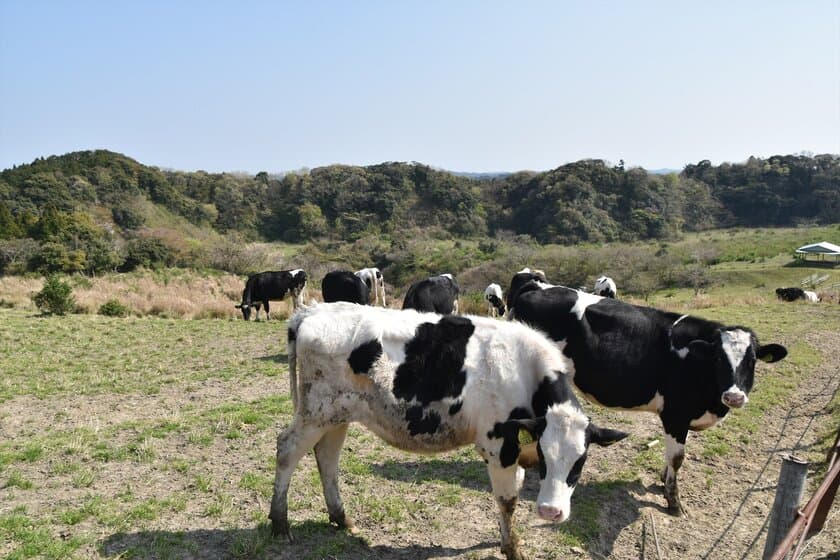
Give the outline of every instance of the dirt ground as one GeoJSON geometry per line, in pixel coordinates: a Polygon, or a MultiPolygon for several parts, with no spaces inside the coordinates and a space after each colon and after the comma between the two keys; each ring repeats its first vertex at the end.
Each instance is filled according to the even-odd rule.
{"type": "MultiPolygon", "coordinates": [[[[840,332],[821,332],[807,342],[824,350],[825,358],[784,404],[770,414],[755,438],[721,458],[703,458],[689,436],[686,459],[679,477],[683,503],[690,517],[677,519],[667,514],[658,475],[648,468],[637,481],[616,483],[602,502],[595,481],[609,481],[623,465],[631,464],[641,445],[662,435],[656,416],[642,413],[616,413],[621,429],[633,433],[632,444],[593,450],[571,504],[574,517],[576,503],[596,503],[599,519],[597,536],[588,549],[557,545],[556,528],[539,520],[533,513],[539,482],[536,472],[528,471],[516,518],[528,554],[533,558],[657,559],[653,534],[654,525],[664,559],[736,560],[761,558],[782,455],[807,452],[827,428],[826,406],[840,389],[840,332]]],[[[349,537],[340,551],[325,553],[322,558],[431,560],[436,559],[500,559],[495,507],[487,482],[464,481],[462,487],[470,492],[467,498],[439,515],[435,498],[426,494],[412,457],[398,452],[388,456],[405,465],[404,474],[382,476],[382,492],[394,491],[413,498],[420,506],[406,529],[382,531],[379,522],[366,515],[354,515],[363,538],[349,537]],[[432,522],[443,517],[448,523],[432,522]]],[[[198,386],[165,388],[155,395],[81,397],[50,403],[22,396],[2,404],[2,437],[26,437],[49,425],[53,429],[85,426],[97,431],[124,421],[175,417],[186,403],[197,409],[217,400],[245,401],[288,390],[285,378],[261,378],[233,384],[212,381],[198,386]]],[[[237,490],[235,473],[256,468],[272,474],[264,459],[271,456],[277,432],[263,429],[256,438],[216,442],[208,449],[196,450],[184,439],[171,438],[156,449],[158,462],[121,462],[118,468],[98,470],[96,492],[116,496],[128,486],[137,498],[168,495],[187,484],[159,463],[188,458],[198,461],[209,477],[227,484],[234,501],[225,505],[233,511],[268,512],[266,498],[237,490]]],[[[232,558],[231,543],[258,538],[255,519],[244,514],[220,520],[196,514],[213,499],[192,496],[184,510],[160,516],[149,530],[109,532],[85,522],[67,531],[100,533],[95,542],[78,552],[85,557],[133,557],[129,547],[150,547],[167,538],[189,541],[174,557],[203,558],[232,558]]],[[[35,465],[23,473],[44,491],[33,494],[4,490],[0,497],[23,503],[34,516],[54,503],[80,504],[90,489],[74,489],[51,475],[48,467],[35,465]]],[[[300,538],[294,546],[272,546],[258,557],[293,559],[311,557],[323,531],[323,502],[321,496],[291,512],[300,538]]],[[[802,559],[840,559],[840,503],[837,499],[822,533],[810,540],[802,559]]],[[[345,503],[361,490],[344,480],[345,503]]],[[[312,456],[307,456],[297,470],[314,470],[312,456]]],[[[464,464],[471,468],[481,461],[476,457],[464,464]]],[[[757,384],[763,368],[773,367],[760,363],[757,384]]],[[[809,497],[815,485],[809,484],[805,494],[809,497]]]]}

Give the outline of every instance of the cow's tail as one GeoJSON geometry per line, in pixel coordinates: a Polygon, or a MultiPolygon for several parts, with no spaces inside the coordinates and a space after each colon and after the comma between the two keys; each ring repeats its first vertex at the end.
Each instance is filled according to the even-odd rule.
{"type": "Polygon", "coordinates": [[[297,378],[297,372],[296,341],[291,340],[291,336],[288,345],[288,354],[289,374],[290,394],[293,405],[293,410],[297,413],[299,400],[297,378]]]}

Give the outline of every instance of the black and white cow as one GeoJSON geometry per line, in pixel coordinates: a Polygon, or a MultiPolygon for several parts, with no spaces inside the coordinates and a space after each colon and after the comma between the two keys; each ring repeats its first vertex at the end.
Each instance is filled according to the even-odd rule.
{"type": "Polygon", "coordinates": [[[617,290],[616,285],[612,278],[603,275],[595,280],[593,293],[600,296],[616,299],[617,297],[617,290]]]}
{"type": "Polygon", "coordinates": [[[265,307],[266,319],[269,320],[269,301],[283,300],[287,295],[291,295],[294,310],[302,305],[302,293],[307,281],[306,273],[301,269],[284,271],[267,271],[250,275],[247,280],[242,295],[241,303],[234,306],[240,309],[245,320],[249,320],[252,306],[256,309],[256,320],[259,320],[259,316],[261,305],[265,307]]]}
{"type": "Polygon", "coordinates": [[[563,287],[555,287],[521,294],[512,313],[513,318],[538,328],[549,335],[572,361],[570,372],[574,382],[587,399],[607,407],[654,412],[659,415],[666,434],[664,489],[670,512],[678,515],[684,512],[679,499],[677,473],[683,461],[687,433],[712,427],[733,408],[742,408],[748,401],[748,394],[753,385],[756,360],[775,362],[785,357],[788,351],[779,344],[759,345],[754,332],[744,327],[728,326],[702,319],[630,304],[563,287]]]}
{"type": "Polygon", "coordinates": [[[499,315],[504,316],[506,312],[506,307],[503,298],[502,290],[499,284],[492,283],[487,286],[484,292],[484,297],[488,304],[488,315],[495,317],[499,315]]]}
{"type": "Polygon", "coordinates": [[[508,312],[512,309],[521,288],[531,281],[548,285],[548,282],[543,271],[526,267],[515,274],[511,280],[506,299],[506,304],[508,312]]]}
{"type": "Polygon", "coordinates": [[[362,279],[368,288],[369,294],[373,296],[373,304],[376,305],[381,299],[381,306],[386,307],[384,278],[381,272],[378,268],[373,267],[371,268],[364,268],[355,272],[355,275],[362,279]]]}
{"type": "Polygon", "coordinates": [[[459,285],[452,275],[447,273],[422,280],[411,285],[404,298],[403,309],[414,309],[420,311],[445,314],[458,313],[459,285]]]}
{"type": "Polygon", "coordinates": [[[795,301],[799,299],[805,299],[805,293],[802,288],[794,287],[788,287],[786,288],[777,288],[775,291],[777,298],[781,299],[781,300],[790,302],[795,301]]]}
{"type": "Polygon", "coordinates": [[[366,283],[357,275],[351,271],[343,270],[335,270],[327,273],[322,280],[322,296],[325,302],[335,302],[342,301],[364,305],[369,304],[369,296],[370,292],[366,283]]]}
{"type": "Polygon", "coordinates": [[[777,288],[775,292],[778,298],[784,301],[791,302],[799,299],[803,299],[809,302],[817,302],[820,300],[815,292],[796,287],[789,287],[787,288],[777,288]]]}
{"type": "Polygon", "coordinates": [[[314,447],[330,521],[341,527],[352,528],[354,524],[345,513],[338,486],[339,456],[350,422],[360,422],[392,446],[417,453],[438,453],[473,444],[487,463],[491,484],[501,515],[501,549],[508,559],[522,559],[512,521],[524,473],[517,461],[520,453],[519,430],[526,429],[537,442],[541,481],[536,507],[540,518],[559,523],[570,517],[570,498],[587,457],[587,444],[608,445],[626,437],[625,433],[594,426],[580,408],[564,372],[569,362],[549,339],[524,325],[480,317],[452,316],[334,303],[305,307],[290,320],[288,334],[290,386],[295,412],[292,422],[278,437],[276,472],[270,516],[274,533],[291,538],[288,520],[287,493],[294,468],[305,452],[314,447]]]}

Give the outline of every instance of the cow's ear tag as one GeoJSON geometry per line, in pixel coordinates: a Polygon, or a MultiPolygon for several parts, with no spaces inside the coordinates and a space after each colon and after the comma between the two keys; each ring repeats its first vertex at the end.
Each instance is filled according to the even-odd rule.
{"type": "Polygon", "coordinates": [[[524,428],[520,428],[518,432],[518,441],[520,445],[528,445],[534,443],[534,439],[530,432],[524,428]]]}

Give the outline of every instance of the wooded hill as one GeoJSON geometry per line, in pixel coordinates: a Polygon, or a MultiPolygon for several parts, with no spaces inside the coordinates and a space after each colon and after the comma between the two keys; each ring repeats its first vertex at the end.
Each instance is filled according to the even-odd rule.
{"type": "Polygon", "coordinates": [[[149,221],[157,209],[209,234],[233,234],[244,240],[300,242],[323,237],[346,240],[383,235],[397,236],[412,232],[439,238],[471,238],[492,236],[500,232],[531,236],[541,244],[675,239],[683,232],[734,226],[779,226],[840,223],[840,155],[774,156],[767,159],[751,158],[746,163],[712,166],[708,160],[686,166],[682,173],[661,175],[596,160],[582,160],[545,172],[523,172],[487,178],[458,175],[416,163],[386,163],[364,167],[336,165],[281,176],[171,171],[147,166],[121,154],[98,149],[45,158],[0,172],[0,271],[96,271],[156,264],[189,264],[189,253],[171,232],[181,227],[176,219],[164,236],[149,221]]]}

